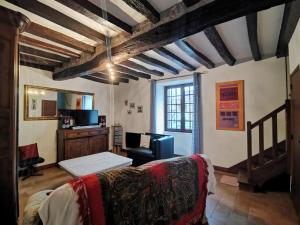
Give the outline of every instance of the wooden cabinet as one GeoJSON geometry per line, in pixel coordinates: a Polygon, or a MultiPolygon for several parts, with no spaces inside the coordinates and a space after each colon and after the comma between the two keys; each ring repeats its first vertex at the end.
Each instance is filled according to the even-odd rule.
{"type": "Polygon", "coordinates": [[[18,108],[17,104],[18,94],[18,74],[19,68],[18,43],[19,33],[23,31],[29,23],[29,19],[21,14],[2,7],[0,5],[0,86],[0,191],[0,206],[1,224],[8,224],[12,225],[17,224],[18,208],[17,176],[17,116],[18,108]]]}
{"type": "Polygon", "coordinates": [[[57,152],[58,162],[64,160],[75,158],[87,155],[94,154],[110,150],[109,149],[109,128],[91,128],[93,129],[71,130],[57,130],[57,137],[58,141],[57,152]]]}

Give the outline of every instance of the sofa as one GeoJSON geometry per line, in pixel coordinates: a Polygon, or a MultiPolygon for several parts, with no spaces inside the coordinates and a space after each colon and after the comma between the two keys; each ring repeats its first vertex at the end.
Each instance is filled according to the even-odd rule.
{"type": "Polygon", "coordinates": [[[152,133],[144,133],[150,136],[150,143],[149,148],[144,147],[140,147],[141,137],[141,133],[126,132],[126,148],[124,149],[127,153],[127,157],[133,159],[132,166],[139,166],[146,163],[150,162],[154,160],[166,159],[174,157],[174,137],[169,135],[156,134],[152,133]]]}
{"type": "Polygon", "coordinates": [[[205,209],[207,196],[210,191],[208,187],[211,180],[210,175],[210,170],[211,164],[206,158],[201,155],[196,154],[191,156],[171,158],[171,159],[154,161],[138,167],[130,167],[118,169],[102,173],[92,174],[74,179],[52,191],[45,191],[37,193],[29,199],[25,208],[24,220],[23,225],[80,225],[84,224],[93,225],[122,225],[131,224],[142,225],[159,224],[198,225],[206,223],[205,214],[205,209]]]}

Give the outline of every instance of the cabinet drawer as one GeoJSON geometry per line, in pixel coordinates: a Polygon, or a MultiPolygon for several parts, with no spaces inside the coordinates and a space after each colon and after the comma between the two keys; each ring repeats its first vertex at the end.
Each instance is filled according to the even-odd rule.
{"type": "Polygon", "coordinates": [[[96,136],[100,134],[102,134],[98,131],[90,131],[89,134],[89,136],[96,136]]]}
{"type": "Polygon", "coordinates": [[[74,133],[67,133],[66,136],[68,138],[76,138],[85,137],[89,136],[89,132],[78,132],[74,133]]]}

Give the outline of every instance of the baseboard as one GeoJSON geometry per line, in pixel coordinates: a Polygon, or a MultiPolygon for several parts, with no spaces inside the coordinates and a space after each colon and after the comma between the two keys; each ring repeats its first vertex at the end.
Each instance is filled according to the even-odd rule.
{"type": "Polygon", "coordinates": [[[55,167],[59,164],[57,163],[53,163],[49,164],[36,167],[37,172],[38,171],[51,168],[54,167],[55,167]]]}
{"type": "Polygon", "coordinates": [[[214,166],[215,171],[226,172],[224,173],[238,174],[238,171],[235,169],[231,167],[229,168],[217,166],[214,165],[213,168],[214,166]]]}

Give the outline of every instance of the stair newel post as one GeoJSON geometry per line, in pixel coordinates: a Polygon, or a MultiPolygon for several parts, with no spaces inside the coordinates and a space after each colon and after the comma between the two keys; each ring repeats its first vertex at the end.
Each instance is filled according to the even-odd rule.
{"type": "Polygon", "coordinates": [[[259,164],[262,165],[264,164],[264,124],[263,122],[259,124],[259,164]]]}
{"type": "Polygon", "coordinates": [[[276,114],[272,116],[272,137],[273,141],[272,150],[272,155],[273,159],[275,159],[277,155],[278,145],[278,135],[277,130],[278,132],[277,125],[277,114],[276,114]]]}
{"type": "Polygon", "coordinates": [[[291,130],[291,126],[290,122],[291,116],[291,108],[290,101],[288,98],[286,101],[286,133],[286,148],[288,160],[288,172],[291,172],[291,153],[290,144],[291,130]]]}
{"type": "Polygon", "coordinates": [[[248,180],[251,176],[252,170],[252,132],[251,123],[249,120],[247,123],[247,149],[248,153],[247,166],[247,170],[248,180]]]}

